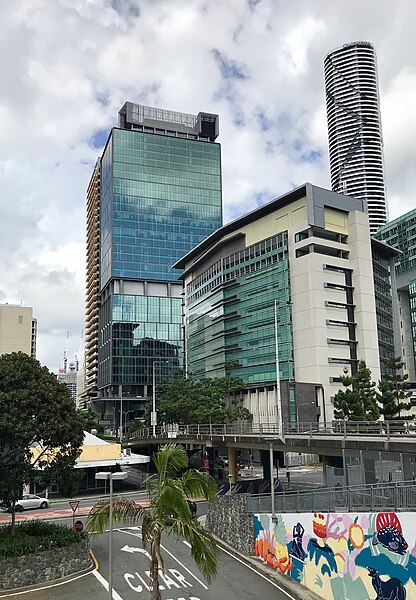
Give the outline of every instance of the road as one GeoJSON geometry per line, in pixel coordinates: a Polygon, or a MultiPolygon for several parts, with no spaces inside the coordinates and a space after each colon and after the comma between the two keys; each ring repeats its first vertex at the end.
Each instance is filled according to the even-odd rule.
{"type": "MultiPolygon", "coordinates": [[[[281,467],[278,472],[278,477],[285,490],[302,489],[318,487],[324,486],[324,476],[322,466],[310,465],[300,466],[290,467],[289,469],[281,467]]],[[[253,468],[247,467],[239,472],[238,479],[242,481],[249,479],[259,479],[263,478],[263,468],[257,464],[253,468]]]]}
{"type": "MultiPolygon", "coordinates": [[[[163,540],[163,555],[165,562],[165,575],[160,576],[161,591],[163,600],[216,600],[222,598],[229,600],[241,600],[257,598],[264,598],[276,600],[299,600],[300,596],[296,596],[286,591],[227,550],[219,549],[217,578],[209,585],[195,566],[191,558],[189,543],[166,536],[163,540]]],[[[113,600],[146,600],[150,599],[149,582],[149,574],[150,562],[148,553],[142,547],[140,527],[116,527],[113,533],[113,600]]],[[[108,532],[100,536],[92,538],[92,548],[97,561],[97,569],[83,576],[66,583],[18,595],[0,596],[3,600],[59,600],[103,600],[108,598],[108,532]]]]}
{"type": "MultiPolygon", "coordinates": [[[[27,520],[39,518],[46,520],[50,518],[56,518],[60,516],[64,518],[72,517],[73,512],[67,499],[52,500],[50,506],[45,510],[40,509],[26,510],[21,513],[16,513],[16,521],[27,520]]],[[[96,496],[89,496],[81,499],[75,513],[75,518],[78,518],[89,513],[94,504],[102,497],[96,496]]],[[[139,491],[115,494],[115,496],[120,495],[145,503],[147,497],[146,492],[139,491]]],[[[5,510],[0,510],[0,524],[8,523],[11,519],[10,514],[5,510]]]]}

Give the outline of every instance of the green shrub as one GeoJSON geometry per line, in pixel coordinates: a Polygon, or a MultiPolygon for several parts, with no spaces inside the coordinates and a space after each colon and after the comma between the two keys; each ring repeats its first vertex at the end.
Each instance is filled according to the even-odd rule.
{"type": "Polygon", "coordinates": [[[12,531],[11,525],[0,527],[0,560],[32,554],[52,549],[73,545],[88,537],[85,532],[80,533],[76,532],[71,528],[64,525],[60,525],[37,520],[16,523],[14,533],[12,531]]]}

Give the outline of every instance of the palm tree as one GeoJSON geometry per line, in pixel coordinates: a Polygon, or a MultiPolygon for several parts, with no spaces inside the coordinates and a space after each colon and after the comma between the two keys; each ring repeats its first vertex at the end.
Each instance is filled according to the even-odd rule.
{"type": "MultiPolygon", "coordinates": [[[[160,569],[164,572],[164,563],[161,554],[161,538],[163,533],[170,534],[185,538],[191,546],[191,557],[209,582],[215,577],[217,569],[217,546],[212,536],[198,520],[193,518],[186,498],[203,498],[213,502],[216,498],[217,485],[210,475],[188,468],[188,458],[184,448],[177,444],[167,444],[152,457],[157,471],[144,482],[149,494],[150,500],[149,506],[140,506],[133,500],[118,497],[113,504],[113,523],[120,522],[132,524],[142,523],[142,539],[144,547],[150,544],[151,563],[150,574],[152,600],[161,600],[158,575],[160,569]]],[[[109,500],[99,501],[92,509],[87,520],[87,530],[101,535],[109,526],[109,500]]]]}

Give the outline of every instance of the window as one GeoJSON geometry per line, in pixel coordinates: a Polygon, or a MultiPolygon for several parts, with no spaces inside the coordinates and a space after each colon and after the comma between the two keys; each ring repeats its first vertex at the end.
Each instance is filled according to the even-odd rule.
{"type": "Polygon", "coordinates": [[[23,324],[23,317],[24,316],[20,315],[18,317],[18,324],[23,324]]]}
{"type": "Polygon", "coordinates": [[[353,343],[355,343],[350,340],[346,340],[333,338],[327,338],[327,341],[328,345],[351,346],[349,345],[353,343]]]}
{"type": "Polygon", "coordinates": [[[336,308],[345,309],[349,306],[347,305],[349,304],[336,302],[330,301],[325,301],[325,306],[331,308],[336,308]]]}
{"type": "Polygon", "coordinates": [[[295,242],[298,242],[304,240],[308,238],[308,231],[303,231],[296,234],[295,235],[295,242]]]}
{"type": "Polygon", "coordinates": [[[344,291],[350,287],[345,285],[327,282],[324,282],[324,287],[330,289],[339,290],[344,291]]]}
{"type": "Polygon", "coordinates": [[[353,359],[341,358],[337,358],[329,357],[328,359],[328,363],[331,364],[351,364],[352,360],[353,359]]]}
{"type": "Polygon", "coordinates": [[[347,327],[352,324],[350,323],[345,321],[341,321],[328,319],[327,318],[326,323],[328,326],[339,327],[347,327]]]}
{"type": "Polygon", "coordinates": [[[348,270],[341,267],[336,266],[328,264],[324,264],[323,266],[323,270],[328,271],[336,272],[341,273],[346,273],[348,270]]]}

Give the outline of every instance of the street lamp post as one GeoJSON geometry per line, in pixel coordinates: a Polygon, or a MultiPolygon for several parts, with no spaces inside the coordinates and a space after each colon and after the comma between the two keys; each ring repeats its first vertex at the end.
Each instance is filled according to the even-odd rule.
{"type": "Polygon", "coordinates": [[[282,403],[281,398],[280,381],[279,358],[278,330],[277,304],[277,300],[274,300],[274,314],[275,336],[275,350],[276,372],[276,404],[278,412],[278,434],[282,439],[283,435],[282,403]]]}
{"type": "Polygon", "coordinates": [[[271,493],[271,506],[272,518],[272,522],[274,522],[275,518],[275,509],[274,486],[274,472],[273,449],[273,442],[269,441],[269,449],[270,471],[271,493]]]}
{"type": "Polygon", "coordinates": [[[157,413],[156,412],[156,400],[155,369],[156,365],[170,364],[168,359],[163,361],[153,361],[152,368],[152,408],[151,419],[152,431],[153,437],[156,437],[157,413]]]}
{"type": "Polygon", "coordinates": [[[118,472],[114,473],[110,472],[98,472],[94,475],[96,480],[109,480],[110,491],[109,500],[109,575],[108,579],[109,589],[109,599],[112,600],[113,581],[112,562],[112,544],[113,522],[113,480],[123,480],[127,478],[129,474],[122,472],[118,472]]]}
{"type": "Polygon", "coordinates": [[[120,419],[119,432],[120,444],[122,444],[123,431],[122,418],[123,413],[122,409],[123,405],[122,389],[122,385],[119,385],[120,408],[120,419]]]}
{"type": "Polygon", "coordinates": [[[136,411],[132,410],[129,410],[127,411],[123,411],[124,417],[124,427],[123,432],[127,430],[127,415],[136,411]]]}

